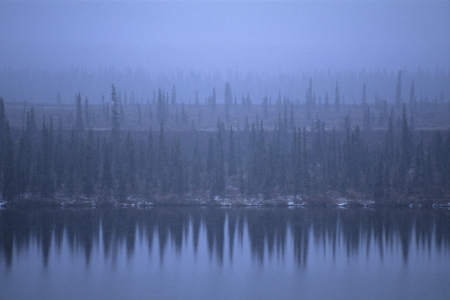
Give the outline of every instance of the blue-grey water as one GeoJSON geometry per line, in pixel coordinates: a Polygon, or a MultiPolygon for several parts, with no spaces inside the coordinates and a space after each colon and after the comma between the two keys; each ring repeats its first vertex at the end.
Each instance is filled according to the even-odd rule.
{"type": "Polygon", "coordinates": [[[443,299],[450,295],[450,210],[436,210],[300,209],[276,208],[271,209],[158,208],[142,209],[5,210],[0,210],[0,299],[278,299],[443,299]]]}

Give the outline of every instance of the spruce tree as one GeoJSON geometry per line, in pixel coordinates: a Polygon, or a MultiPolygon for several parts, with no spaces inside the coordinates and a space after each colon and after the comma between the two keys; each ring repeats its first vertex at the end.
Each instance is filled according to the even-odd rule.
{"type": "Polygon", "coordinates": [[[229,144],[228,163],[228,176],[233,176],[237,174],[237,166],[236,155],[235,150],[236,152],[235,145],[235,141],[233,135],[233,129],[231,125],[230,129],[229,138],[229,144]]]}
{"type": "Polygon", "coordinates": [[[364,82],[362,92],[362,98],[361,103],[364,110],[366,109],[367,102],[366,97],[366,85],[364,82]]]}
{"type": "Polygon", "coordinates": [[[85,123],[88,128],[91,126],[90,121],[91,121],[90,119],[89,102],[87,97],[85,97],[84,106],[84,119],[85,123]]]}
{"type": "Polygon", "coordinates": [[[402,100],[401,96],[402,86],[402,73],[400,69],[398,72],[398,74],[396,88],[396,90],[395,103],[397,107],[400,107],[402,100]]]}
{"type": "Polygon", "coordinates": [[[225,190],[225,164],[224,160],[223,137],[223,131],[219,128],[217,135],[217,141],[215,147],[215,157],[214,174],[214,178],[212,191],[213,195],[222,195],[225,190]]]}
{"type": "Polygon", "coordinates": [[[76,121],[75,126],[76,132],[80,135],[82,134],[84,130],[83,113],[82,109],[81,96],[80,91],[76,96],[76,121]]]}
{"type": "Polygon", "coordinates": [[[111,89],[112,89],[111,94],[112,108],[111,106],[112,111],[111,122],[111,132],[112,138],[116,147],[119,140],[120,134],[120,130],[119,109],[119,105],[116,90],[114,84],[112,84],[111,89]]]}
{"type": "Polygon", "coordinates": [[[198,192],[201,188],[201,174],[203,169],[202,164],[201,156],[199,148],[197,131],[196,133],[195,131],[195,142],[194,146],[192,162],[191,181],[192,191],[194,192],[198,192]]]}
{"type": "Polygon", "coordinates": [[[146,157],[147,161],[146,168],[147,166],[146,179],[146,187],[147,191],[148,191],[155,186],[156,171],[155,154],[155,150],[154,145],[152,128],[150,127],[148,138],[147,155],[146,157]]]}
{"type": "Polygon", "coordinates": [[[82,179],[83,191],[84,195],[88,198],[92,197],[95,191],[94,186],[94,176],[96,166],[95,162],[94,145],[94,137],[92,129],[89,130],[84,150],[83,161],[82,179]]]}
{"type": "Polygon", "coordinates": [[[165,140],[165,136],[163,123],[162,121],[160,126],[159,147],[157,167],[158,180],[160,191],[165,196],[170,190],[170,185],[168,159],[168,155],[165,140]]]}
{"type": "Polygon", "coordinates": [[[54,191],[53,175],[52,156],[52,146],[51,135],[50,135],[44,118],[43,126],[42,131],[42,142],[41,163],[40,188],[42,197],[47,198],[51,197],[54,191]]]}
{"type": "Polygon", "coordinates": [[[3,98],[0,97],[0,176],[3,172],[3,168],[5,160],[5,154],[4,156],[5,151],[6,133],[5,134],[6,128],[6,118],[5,111],[4,102],[3,98]]]}
{"type": "Polygon", "coordinates": [[[340,108],[340,97],[338,83],[336,80],[335,94],[335,98],[334,105],[336,110],[339,110],[340,108]]]}
{"type": "Polygon", "coordinates": [[[103,197],[106,201],[107,200],[114,185],[113,177],[112,164],[112,159],[111,148],[110,143],[109,143],[104,140],[103,145],[103,162],[101,180],[101,184],[103,192],[103,197]]]}
{"type": "Polygon", "coordinates": [[[14,162],[15,162],[14,157],[14,149],[13,142],[11,137],[9,124],[7,120],[4,125],[4,154],[2,154],[4,157],[3,175],[2,188],[2,195],[5,200],[13,200],[17,193],[16,177],[15,176],[16,172],[14,162]]]}

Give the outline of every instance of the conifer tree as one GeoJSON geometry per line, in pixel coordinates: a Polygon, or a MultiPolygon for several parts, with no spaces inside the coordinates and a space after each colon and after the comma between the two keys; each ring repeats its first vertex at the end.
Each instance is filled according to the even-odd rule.
{"type": "Polygon", "coordinates": [[[396,88],[396,90],[395,103],[397,107],[400,107],[402,101],[401,97],[402,83],[401,81],[402,73],[400,69],[398,72],[398,74],[396,88]]]}
{"type": "Polygon", "coordinates": [[[104,200],[105,199],[107,199],[113,187],[112,161],[112,156],[110,147],[110,143],[107,143],[105,140],[103,143],[103,164],[102,169],[101,182],[103,193],[104,200]]]}
{"type": "Polygon", "coordinates": [[[233,103],[231,88],[231,87],[228,81],[227,81],[225,85],[224,97],[224,101],[225,105],[231,107],[233,103]]]}
{"type": "Polygon", "coordinates": [[[164,128],[162,121],[160,127],[159,146],[158,157],[157,168],[158,180],[160,191],[164,196],[169,192],[170,188],[168,161],[168,156],[165,139],[164,128]]]}
{"type": "Polygon", "coordinates": [[[130,131],[128,131],[125,143],[124,155],[123,160],[124,158],[124,168],[125,184],[130,186],[131,187],[131,191],[134,191],[136,187],[136,176],[137,170],[135,154],[135,147],[133,139],[132,139],[130,131]]]}
{"type": "Polygon", "coordinates": [[[4,157],[5,149],[6,135],[5,130],[6,132],[6,122],[7,124],[5,112],[4,102],[3,98],[0,97],[0,176],[3,172],[3,167],[5,160],[5,155],[4,157]]]}
{"type": "Polygon", "coordinates": [[[216,92],[215,87],[213,87],[212,96],[210,98],[210,107],[213,112],[215,111],[217,103],[216,100],[216,92]]]}
{"type": "Polygon", "coordinates": [[[233,128],[231,125],[230,129],[229,138],[229,144],[228,163],[228,176],[233,176],[237,174],[237,164],[235,151],[235,141],[233,135],[233,128]]]}
{"type": "Polygon", "coordinates": [[[219,128],[217,134],[217,141],[215,147],[215,151],[214,178],[212,190],[212,195],[222,195],[225,190],[225,163],[224,159],[223,138],[223,130],[219,128]]]}
{"type": "Polygon", "coordinates": [[[195,141],[193,153],[192,163],[191,180],[192,191],[194,192],[198,192],[201,188],[201,174],[203,169],[202,166],[202,162],[199,148],[198,137],[197,132],[195,132],[195,141]]]}
{"type": "Polygon", "coordinates": [[[335,98],[334,105],[336,110],[339,110],[340,108],[340,97],[338,83],[336,80],[335,94],[335,98]]]}
{"type": "Polygon", "coordinates": [[[410,92],[409,103],[411,107],[414,103],[415,99],[415,91],[414,80],[413,80],[411,85],[410,92]]]}
{"type": "Polygon", "coordinates": [[[84,106],[84,119],[85,123],[88,128],[91,126],[90,121],[90,115],[89,106],[89,102],[87,97],[85,97],[84,106]]]}
{"type": "Polygon", "coordinates": [[[95,161],[94,146],[94,135],[92,129],[89,130],[84,151],[83,160],[82,180],[83,188],[83,192],[85,196],[89,199],[93,195],[95,191],[94,184],[94,176],[96,165],[95,161]]]}
{"type": "Polygon", "coordinates": [[[184,179],[183,156],[180,141],[178,137],[172,147],[171,162],[171,169],[170,174],[171,179],[172,191],[179,196],[183,195],[185,188],[184,179]]]}
{"type": "Polygon", "coordinates": [[[155,183],[156,170],[155,155],[155,150],[154,145],[152,128],[150,127],[148,139],[147,154],[147,187],[150,188],[154,187],[155,183]]]}
{"type": "Polygon", "coordinates": [[[80,135],[82,134],[84,130],[83,113],[82,109],[81,96],[80,91],[76,96],[76,121],[75,126],[76,132],[80,135]]]}
{"type": "Polygon", "coordinates": [[[166,105],[164,97],[164,92],[159,89],[158,88],[158,93],[156,106],[157,112],[157,118],[159,122],[165,122],[166,120],[166,105]]]}
{"type": "Polygon", "coordinates": [[[401,140],[401,167],[406,169],[402,170],[406,172],[406,171],[409,167],[411,163],[412,155],[412,151],[411,132],[408,125],[406,113],[406,106],[407,105],[403,104],[402,119],[401,140]]]}
{"type": "Polygon", "coordinates": [[[45,198],[51,197],[54,191],[53,175],[52,156],[52,146],[51,135],[49,134],[47,126],[44,118],[43,126],[42,131],[42,141],[41,164],[41,169],[40,182],[41,196],[45,198]]]}
{"type": "Polygon", "coordinates": [[[173,85],[171,95],[171,100],[170,98],[171,104],[172,106],[176,106],[177,104],[176,89],[175,85],[173,85]]]}
{"type": "Polygon", "coordinates": [[[269,114],[268,111],[268,99],[266,95],[263,99],[263,107],[264,117],[267,118],[269,114]]]}
{"type": "Polygon", "coordinates": [[[214,142],[214,141],[212,136],[210,136],[208,141],[208,145],[206,161],[206,172],[208,183],[208,188],[212,190],[214,172],[215,164],[214,142]]]}
{"type": "Polygon", "coordinates": [[[362,98],[361,103],[363,107],[364,111],[366,108],[367,103],[366,96],[366,85],[364,82],[362,92],[362,98]]]}
{"type": "Polygon", "coordinates": [[[8,121],[5,121],[4,128],[4,155],[4,159],[2,187],[2,195],[5,200],[13,200],[17,193],[16,179],[15,176],[16,172],[14,162],[14,149],[13,142],[11,137],[9,124],[8,121]]]}
{"type": "Polygon", "coordinates": [[[295,104],[291,103],[290,111],[289,126],[289,130],[293,132],[294,131],[296,130],[295,124],[294,111],[294,105],[295,104]]]}
{"type": "Polygon", "coordinates": [[[112,88],[111,95],[112,106],[111,109],[112,109],[111,124],[112,127],[111,132],[112,138],[115,144],[116,145],[117,145],[120,135],[120,126],[118,100],[116,90],[114,84],[112,84],[111,90],[112,88]]]}

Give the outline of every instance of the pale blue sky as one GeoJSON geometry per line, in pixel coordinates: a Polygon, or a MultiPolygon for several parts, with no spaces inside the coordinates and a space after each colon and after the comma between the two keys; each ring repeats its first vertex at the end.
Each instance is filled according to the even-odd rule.
{"type": "Polygon", "coordinates": [[[282,1],[115,1],[0,1],[0,42],[1,46],[0,67],[33,68],[37,67],[54,69],[74,66],[93,67],[114,65],[118,67],[142,67],[152,69],[187,69],[234,68],[254,70],[291,71],[299,69],[380,68],[394,69],[424,67],[450,69],[450,3],[446,1],[282,1]]]}

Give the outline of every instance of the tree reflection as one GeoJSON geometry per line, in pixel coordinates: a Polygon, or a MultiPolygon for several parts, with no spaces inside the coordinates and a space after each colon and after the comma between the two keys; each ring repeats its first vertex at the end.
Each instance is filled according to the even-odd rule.
{"type": "Polygon", "coordinates": [[[306,267],[308,259],[308,251],[312,245],[335,258],[338,250],[344,251],[348,259],[360,255],[369,256],[371,251],[376,251],[382,260],[387,250],[399,248],[403,262],[407,264],[412,246],[419,252],[429,253],[435,248],[439,251],[450,251],[450,211],[423,210],[301,209],[264,209],[159,208],[151,209],[117,209],[105,210],[97,209],[75,210],[26,210],[0,211],[0,253],[9,268],[13,261],[13,255],[29,248],[32,243],[36,244],[42,255],[42,262],[46,267],[53,250],[60,253],[66,244],[72,253],[83,253],[86,265],[90,265],[93,249],[100,246],[104,257],[115,261],[121,248],[125,249],[128,259],[135,253],[136,239],[139,238],[147,244],[150,253],[158,246],[160,262],[164,262],[164,256],[171,247],[179,254],[183,253],[185,247],[192,247],[195,256],[198,252],[204,238],[210,258],[222,264],[226,257],[232,262],[234,253],[238,247],[248,244],[252,258],[261,263],[274,257],[283,260],[287,252],[292,253],[298,266],[306,267]]]}

